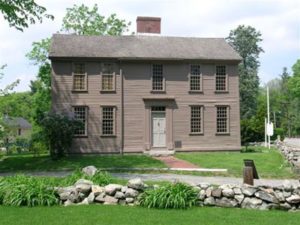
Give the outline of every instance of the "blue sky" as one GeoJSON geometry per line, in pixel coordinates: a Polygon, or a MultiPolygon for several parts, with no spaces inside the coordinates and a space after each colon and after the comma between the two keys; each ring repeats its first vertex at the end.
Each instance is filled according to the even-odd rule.
{"type": "Polygon", "coordinates": [[[272,79],[277,77],[285,65],[290,70],[291,66],[300,58],[300,0],[229,0],[225,1],[219,0],[138,0],[104,0],[100,1],[90,0],[37,0],[36,2],[46,7],[49,13],[55,15],[55,21],[46,20],[41,24],[32,25],[23,32],[18,31],[8,26],[0,14],[0,65],[7,64],[5,71],[5,76],[0,85],[0,89],[15,80],[20,78],[21,82],[15,91],[24,91],[29,90],[29,81],[35,78],[37,71],[37,67],[31,64],[25,56],[26,53],[30,51],[32,42],[48,37],[60,29],[66,8],[71,7],[75,4],[85,4],[91,6],[95,3],[98,3],[101,14],[106,16],[112,13],[117,13],[118,17],[132,22],[130,32],[135,31],[135,21],[137,16],[157,16],[162,18],[162,35],[169,36],[212,37],[224,37],[228,36],[230,30],[235,28],[240,24],[250,25],[254,27],[262,33],[263,41],[261,45],[265,51],[260,58],[261,65],[259,75],[262,84],[272,79]]]}

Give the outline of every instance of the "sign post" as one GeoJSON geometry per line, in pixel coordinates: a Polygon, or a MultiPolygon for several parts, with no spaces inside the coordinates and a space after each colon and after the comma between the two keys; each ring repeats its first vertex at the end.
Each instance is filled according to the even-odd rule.
{"type": "Polygon", "coordinates": [[[259,177],[253,160],[245,159],[244,160],[244,164],[245,166],[243,172],[243,183],[246,184],[250,185],[254,185],[254,179],[259,179],[259,177]]]}
{"type": "Polygon", "coordinates": [[[270,122],[270,110],[269,95],[269,89],[267,85],[267,126],[265,127],[267,135],[268,143],[268,147],[270,150],[270,137],[273,136],[274,132],[273,125],[274,124],[270,122]]]}

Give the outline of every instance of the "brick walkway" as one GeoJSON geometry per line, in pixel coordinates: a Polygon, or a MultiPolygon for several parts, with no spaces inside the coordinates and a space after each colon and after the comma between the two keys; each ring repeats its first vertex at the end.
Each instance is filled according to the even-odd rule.
{"type": "Polygon", "coordinates": [[[191,163],[177,158],[173,156],[162,156],[160,157],[153,157],[156,159],[161,161],[166,164],[169,168],[199,168],[199,167],[191,163]]]}

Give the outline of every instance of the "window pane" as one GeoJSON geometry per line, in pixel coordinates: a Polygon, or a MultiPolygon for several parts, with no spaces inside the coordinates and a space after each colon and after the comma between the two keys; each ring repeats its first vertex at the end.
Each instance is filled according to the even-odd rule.
{"type": "Polygon", "coordinates": [[[114,107],[102,107],[102,134],[105,135],[113,135],[114,133],[114,107]]]}
{"type": "Polygon", "coordinates": [[[74,66],[73,86],[73,89],[76,90],[85,90],[86,88],[86,84],[85,80],[86,76],[85,71],[85,67],[84,63],[75,63],[74,66]]]}
{"type": "Polygon", "coordinates": [[[73,80],[74,88],[73,86],[74,90],[85,90],[85,75],[82,75],[74,74],[74,78],[73,76],[74,82],[73,80]]]}
{"type": "Polygon", "coordinates": [[[219,91],[226,91],[226,67],[224,66],[216,66],[216,90],[219,91]]]}
{"type": "Polygon", "coordinates": [[[106,74],[104,75],[103,73],[102,78],[102,90],[114,90],[114,86],[113,81],[114,83],[114,78],[112,74],[106,74]]]}
{"type": "Polygon", "coordinates": [[[197,91],[201,90],[201,76],[200,65],[191,65],[190,70],[190,90],[199,90],[197,91]]]}
{"type": "Polygon", "coordinates": [[[191,126],[191,133],[201,133],[202,131],[202,106],[191,106],[191,122],[190,120],[191,126]]]}
{"type": "Polygon", "coordinates": [[[228,117],[227,112],[228,107],[226,106],[219,106],[221,107],[217,107],[217,133],[224,133],[228,132],[228,117]]]}
{"type": "Polygon", "coordinates": [[[160,65],[155,64],[154,66],[153,64],[152,71],[152,90],[163,90],[164,86],[163,88],[163,67],[164,66],[160,65]]]}
{"type": "Polygon", "coordinates": [[[74,115],[75,119],[82,122],[82,127],[77,129],[76,128],[75,135],[86,135],[87,118],[86,117],[86,107],[82,106],[77,106],[79,107],[74,107],[74,115]]]}

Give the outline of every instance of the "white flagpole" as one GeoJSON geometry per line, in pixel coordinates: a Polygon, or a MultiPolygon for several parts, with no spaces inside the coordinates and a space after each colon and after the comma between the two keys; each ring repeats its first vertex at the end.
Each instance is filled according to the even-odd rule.
{"type": "MultiPolygon", "coordinates": [[[[267,123],[269,127],[270,121],[270,114],[269,99],[269,89],[267,85],[267,123]]],[[[266,135],[268,136],[268,147],[270,150],[270,134],[266,135]]]]}
{"type": "Polygon", "coordinates": [[[267,119],[265,116],[265,124],[264,122],[265,130],[265,147],[267,147],[267,119]]]}

